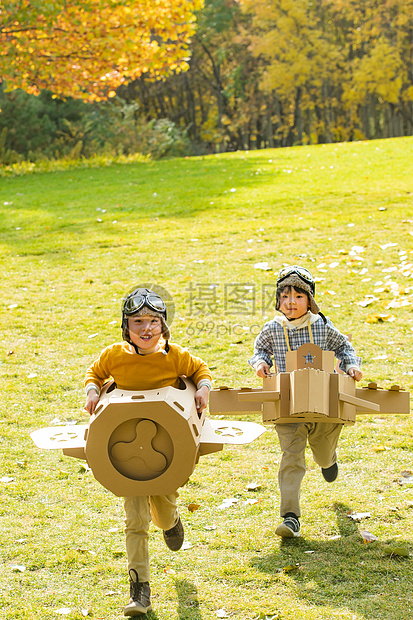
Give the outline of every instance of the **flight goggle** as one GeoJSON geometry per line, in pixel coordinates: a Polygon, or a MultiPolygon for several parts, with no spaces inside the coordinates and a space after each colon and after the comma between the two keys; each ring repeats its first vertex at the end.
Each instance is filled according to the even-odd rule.
{"type": "Polygon", "coordinates": [[[281,284],[287,278],[292,275],[296,275],[306,283],[310,285],[313,295],[315,290],[315,285],[314,280],[309,270],[305,268],[296,266],[285,267],[281,270],[278,276],[277,281],[277,285],[281,284]]]}
{"type": "Polygon", "coordinates": [[[165,303],[161,297],[154,293],[150,292],[151,293],[139,293],[133,294],[125,300],[123,311],[125,315],[132,315],[140,311],[142,308],[147,307],[153,311],[161,313],[166,321],[167,311],[165,303]]]}

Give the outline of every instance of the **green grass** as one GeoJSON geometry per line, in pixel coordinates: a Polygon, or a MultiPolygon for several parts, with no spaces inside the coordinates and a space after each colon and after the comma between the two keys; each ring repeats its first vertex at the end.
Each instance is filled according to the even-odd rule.
{"type": "MultiPolygon", "coordinates": [[[[82,381],[85,369],[105,345],[120,339],[120,299],[136,283],[158,283],[168,291],[174,302],[173,339],[208,361],[217,385],[260,386],[246,362],[252,351],[254,336],[274,310],[262,308],[263,290],[272,293],[276,273],[283,264],[302,263],[318,278],[316,297],[323,311],[345,333],[351,333],[354,346],[363,359],[364,382],[375,379],[384,388],[396,383],[413,390],[413,305],[413,138],[391,140],[295,148],[42,173],[0,178],[1,325],[3,337],[0,351],[1,401],[1,507],[0,619],[45,620],[62,617],[58,610],[69,608],[68,620],[83,618],[82,609],[94,618],[119,619],[127,597],[122,502],[100,486],[74,459],[36,449],[28,433],[57,419],[84,422],[82,381]],[[267,260],[272,271],[257,270],[253,265],[267,260]],[[371,294],[375,300],[365,308],[356,304],[371,294]]],[[[180,497],[181,511],[191,549],[172,554],[164,546],[160,530],[151,528],[153,620],[211,620],[221,608],[235,618],[402,620],[412,615],[412,558],[388,557],[386,545],[407,547],[413,554],[413,489],[399,483],[402,470],[413,470],[413,427],[409,416],[366,417],[344,430],[340,442],[340,478],[333,486],[324,482],[310,455],[302,492],[303,537],[286,543],[275,538],[279,499],[276,475],[280,454],[275,433],[269,431],[252,444],[203,457],[180,497]],[[371,518],[356,525],[345,514],[351,510],[371,513],[371,518]],[[364,528],[377,535],[378,541],[364,545],[360,533],[364,528]],[[241,500],[230,509],[217,508],[228,496],[241,500]],[[255,480],[262,486],[256,493],[245,490],[255,480]],[[193,500],[201,508],[192,514],[186,507],[193,500]],[[295,572],[282,569],[299,563],[295,572]],[[243,504],[253,497],[258,503],[243,504]]]]}

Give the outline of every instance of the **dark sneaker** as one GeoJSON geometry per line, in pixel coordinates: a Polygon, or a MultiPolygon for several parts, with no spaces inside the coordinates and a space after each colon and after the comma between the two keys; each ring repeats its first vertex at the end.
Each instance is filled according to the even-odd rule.
{"type": "Polygon", "coordinates": [[[333,465],[328,468],[321,468],[321,471],[324,478],[327,482],[331,482],[335,481],[338,475],[338,467],[337,463],[334,463],[333,465]]]}
{"type": "Polygon", "coordinates": [[[150,593],[151,595],[150,587],[148,582],[139,582],[138,577],[138,572],[134,569],[129,569],[130,585],[130,598],[128,603],[124,609],[124,616],[128,616],[130,617],[147,614],[152,608],[150,600],[150,593]]]}
{"type": "Polygon", "coordinates": [[[300,537],[300,524],[298,518],[294,516],[286,516],[281,524],[277,528],[275,532],[279,537],[285,538],[300,537]]]}
{"type": "Polygon", "coordinates": [[[184,529],[180,517],[179,517],[177,522],[175,526],[167,531],[163,531],[164,540],[169,549],[173,551],[178,551],[182,546],[184,539],[184,529]]]}

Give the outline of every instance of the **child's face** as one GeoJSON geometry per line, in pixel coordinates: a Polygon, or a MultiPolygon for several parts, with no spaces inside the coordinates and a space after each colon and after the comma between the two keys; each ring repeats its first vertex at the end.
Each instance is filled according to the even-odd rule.
{"type": "Polygon", "coordinates": [[[149,352],[153,349],[155,349],[162,334],[162,324],[160,318],[149,315],[133,316],[128,318],[128,324],[130,339],[138,348],[144,350],[145,352],[149,352]]]}
{"type": "Polygon", "coordinates": [[[286,287],[280,294],[280,309],[287,319],[296,319],[301,317],[306,314],[309,308],[309,297],[304,293],[298,292],[292,287],[286,287]]]}

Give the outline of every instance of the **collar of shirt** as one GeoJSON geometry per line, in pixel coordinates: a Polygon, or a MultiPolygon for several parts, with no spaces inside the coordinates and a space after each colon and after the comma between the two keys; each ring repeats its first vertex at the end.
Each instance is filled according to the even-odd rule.
{"type": "Polygon", "coordinates": [[[282,326],[285,325],[287,329],[293,330],[294,329],[299,329],[308,325],[308,321],[311,324],[315,323],[320,317],[319,316],[308,311],[305,315],[296,319],[289,321],[284,315],[280,316],[275,316],[274,320],[282,326]]]}

